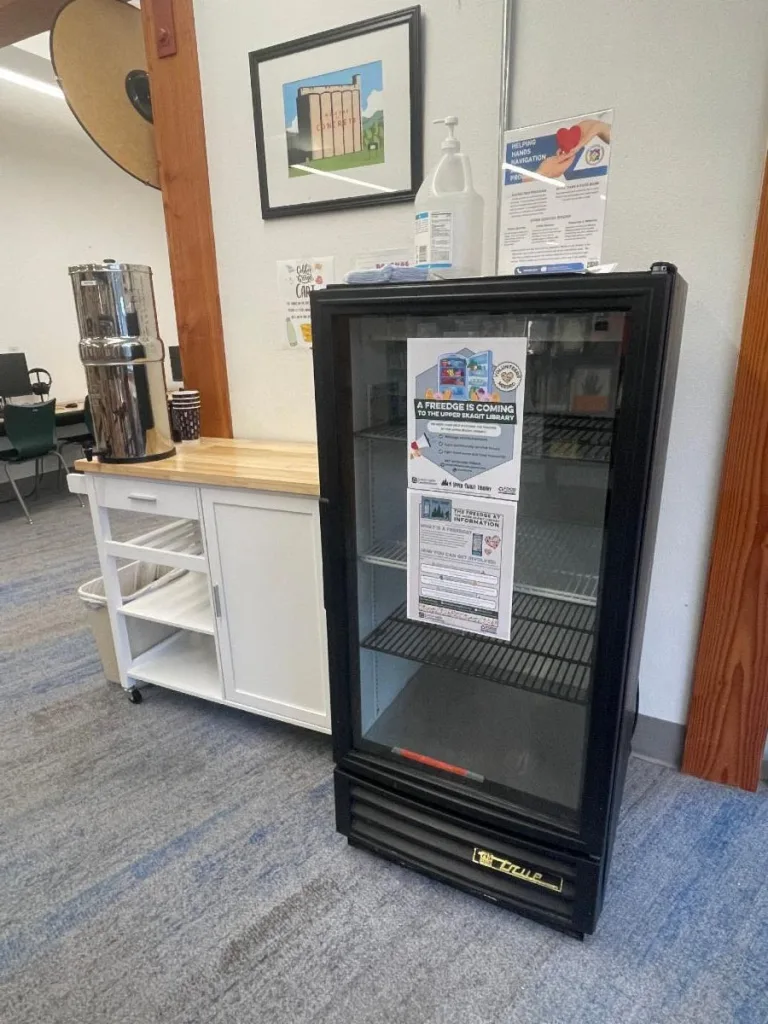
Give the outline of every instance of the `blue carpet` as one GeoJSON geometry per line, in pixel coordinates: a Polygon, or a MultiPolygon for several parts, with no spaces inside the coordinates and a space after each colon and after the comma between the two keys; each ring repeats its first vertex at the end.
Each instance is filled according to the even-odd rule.
{"type": "Polygon", "coordinates": [[[702,783],[649,763],[632,760],[605,907],[597,934],[582,944],[350,847],[334,832],[330,746],[326,737],[149,687],[143,705],[133,707],[118,688],[105,683],[73,588],[98,573],[88,514],[64,495],[36,503],[31,528],[8,506],[0,507],[0,1020],[5,1024],[384,1024],[765,1024],[768,1020],[768,799],[702,783]]]}

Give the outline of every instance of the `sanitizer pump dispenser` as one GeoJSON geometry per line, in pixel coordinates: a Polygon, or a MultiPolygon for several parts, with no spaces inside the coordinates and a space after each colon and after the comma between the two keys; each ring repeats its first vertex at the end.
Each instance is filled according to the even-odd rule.
{"type": "Polygon", "coordinates": [[[415,265],[434,269],[440,276],[459,277],[481,276],[484,199],[473,189],[469,158],[460,151],[460,144],[454,133],[459,117],[449,116],[432,122],[446,124],[449,135],[443,140],[441,158],[425,179],[417,193],[415,205],[415,265]]]}

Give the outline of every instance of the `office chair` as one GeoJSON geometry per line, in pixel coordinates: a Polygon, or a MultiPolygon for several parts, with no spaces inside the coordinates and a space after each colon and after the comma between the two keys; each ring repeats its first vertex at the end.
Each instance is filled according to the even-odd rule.
{"type": "MultiPolygon", "coordinates": [[[[58,443],[58,450],[61,454],[65,447],[72,444],[80,445],[82,448],[91,447],[95,447],[94,429],[90,405],[90,396],[86,394],[84,402],[83,415],[85,428],[84,432],[68,436],[60,439],[58,443]]],[[[59,479],[57,483],[57,488],[60,484],[61,478],[61,470],[59,470],[59,479]]]]}
{"type": "MultiPolygon", "coordinates": [[[[22,405],[6,404],[4,410],[5,432],[13,448],[0,451],[0,462],[5,470],[5,474],[30,525],[32,520],[24,500],[9,469],[9,464],[22,464],[31,461],[35,461],[35,481],[39,474],[40,460],[50,453],[67,469],[66,464],[57,448],[55,432],[55,398],[51,400],[31,405],[22,405]]],[[[81,507],[83,507],[82,498],[78,495],[81,507]]]]}

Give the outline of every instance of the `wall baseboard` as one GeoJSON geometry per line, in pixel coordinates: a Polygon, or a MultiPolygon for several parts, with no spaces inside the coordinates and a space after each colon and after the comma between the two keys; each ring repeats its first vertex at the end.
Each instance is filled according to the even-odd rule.
{"type": "MultiPolygon", "coordinates": [[[[686,730],[684,725],[639,714],[632,744],[632,752],[639,757],[679,769],[682,761],[686,730]]],[[[768,757],[765,757],[761,767],[761,779],[768,782],[768,757]]]]}

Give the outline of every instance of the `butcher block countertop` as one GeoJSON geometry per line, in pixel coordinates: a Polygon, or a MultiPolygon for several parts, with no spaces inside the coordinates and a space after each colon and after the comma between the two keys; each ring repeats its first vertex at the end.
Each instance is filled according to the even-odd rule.
{"type": "Polygon", "coordinates": [[[80,459],[74,464],[77,470],[87,473],[229,487],[315,496],[319,496],[317,448],[314,444],[306,443],[209,438],[203,438],[197,443],[176,445],[176,455],[166,459],[136,463],[105,463],[80,459]]]}

